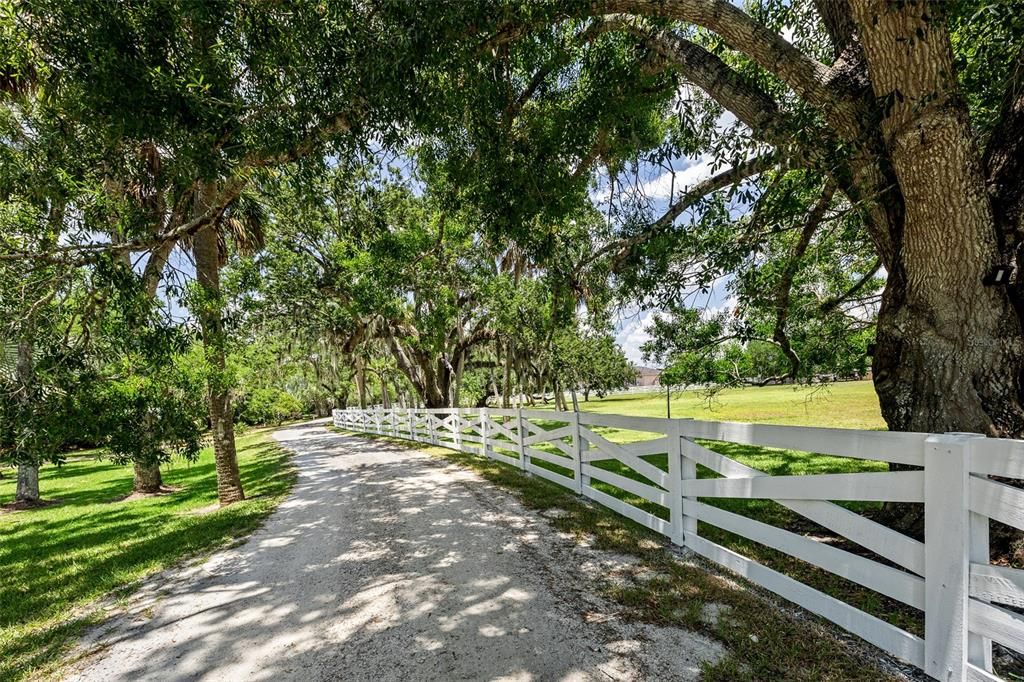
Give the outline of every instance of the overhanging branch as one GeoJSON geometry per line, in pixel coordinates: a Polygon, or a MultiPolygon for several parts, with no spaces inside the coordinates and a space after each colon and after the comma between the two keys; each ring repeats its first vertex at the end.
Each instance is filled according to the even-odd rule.
{"type": "Polygon", "coordinates": [[[613,270],[621,266],[634,248],[653,239],[669,230],[680,215],[686,210],[696,204],[707,195],[733,185],[769,169],[778,162],[775,153],[768,153],[747,160],[708,178],[682,193],[678,199],[655,221],[645,229],[637,233],[610,243],[598,250],[581,264],[580,269],[613,252],[613,270]]]}

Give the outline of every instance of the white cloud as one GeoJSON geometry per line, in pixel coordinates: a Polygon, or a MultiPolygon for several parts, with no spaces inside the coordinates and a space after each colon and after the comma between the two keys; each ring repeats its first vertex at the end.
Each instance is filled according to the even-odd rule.
{"type": "Polygon", "coordinates": [[[616,341],[630,361],[637,365],[645,365],[640,347],[652,337],[645,330],[651,323],[654,316],[662,311],[652,310],[653,311],[638,312],[621,320],[616,337],[616,341]]]}
{"type": "Polygon", "coordinates": [[[673,191],[677,194],[689,188],[710,176],[712,172],[711,168],[714,161],[710,155],[703,155],[694,160],[685,168],[679,171],[666,171],[657,177],[642,184],[641,191],[644,196],[653,199],[670,199],[673,191]]]}
{"type": "Polygon", "coordinates": [[[710,306],[703,309],[702,313],[704,318],[709,318],[722,313],[730,313],[738,306],[738,298],[734,295],[730,295],[718,305],[710,306]]]}

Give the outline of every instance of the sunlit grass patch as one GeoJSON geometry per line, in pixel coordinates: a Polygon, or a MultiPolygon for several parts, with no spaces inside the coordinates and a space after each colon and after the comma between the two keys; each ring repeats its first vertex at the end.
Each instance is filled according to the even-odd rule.
{"type": "MultiPolygon", "coordinates": [[[[271,429],[257,429],[237,438],[238,454],[246,501],[202,514],[217,503],[216,480],[212,450],[206,449],[195,463],[178,462],[164,467],[164,484],[179,490],[166,495],[124,500],[132,488],[132,470],[100,459],[78,456],[61,467],[43,467],[40,484],[44,498],[61,502],[57,505],[0,515],[0,680],[16,680],[53,663],[81,631],[98,617],[87,608],[99,598],[131,587],[141,579],[187,557],[228,544],[250,533],[281,501],[296,478],[285,450],[270,439],[271,429]]],[[[0,480],[0,504],[14,498],[14,480],[0,480]]]]}
{"type": "MultiPolygon", "coordinates": [[[[722,391],[710,402],[701,391],[672,392],[672,418],[689,418],[712,421],[732,421],[877,430],[885,427],[872,381],[853,381],[811,386],[785,385],[729,389],[722,391]]],[[[663,391],[650,393],[620,394],[578,402],[581,411],[651,417],[666,417],[666,399],[663,391]]],[[[537,407],[543,409],[552,408],[551,404],[537,407]]]]}

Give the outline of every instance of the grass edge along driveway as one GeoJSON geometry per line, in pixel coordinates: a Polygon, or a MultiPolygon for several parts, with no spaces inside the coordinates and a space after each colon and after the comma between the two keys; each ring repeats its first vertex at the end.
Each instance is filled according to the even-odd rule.
{"type": "MultiPolygon", "coordinates": [[[[0,514],[0,680],[13,681],[58,670],[65,655],[85,628],[103,620],[105,597],[123,601],[147,576],[235,542],[253,532],[287,495],[296,479],[289,454],[271,438],[274,428],[251,429],[237,440],[240,471],[248,500],[218,509],[212,449],[204,449],[196,463],[174,462],[162,468],[165,485],[179,489],[168,495],[125,500],[132,488],[132,468],[88,456],[74,457],[63,466],[43,468],[40,483],[44,498],[61,502],[50,507],[0,514]]],[[[13,500],[14,477],[0,479],[0,504],[13,500]]]]}
{"type": "Polygon", "coordinates": [[[706,634],[724,643],[729,653],[719,663],[702,665],[703,682],[721,682],[774,680],[867,682],[903,679],[877,649],[841,632],[835,626],[785,603],[761,589],[741,586],[742,580],[701,559],[681,560],[666,548],[666,538],[597,504],[591,504],[573,492],[503,462],[442,447],[371,434],[346,431],[331,426],[333,432],[388,442],[402,448],[413,449],[475,471],[484,479],[512,492],[526,507],[539,511],[558,509],[563,512],[546,518],[558,531],[571,534],[595,549],[636,556],[655,578],[642,583],[602,586],[603,595],[622,605],[620,617],[641,622],[680,627],[706,634]],[[706,617],[710,608],[721,614],[717,619],[706,617]]]}

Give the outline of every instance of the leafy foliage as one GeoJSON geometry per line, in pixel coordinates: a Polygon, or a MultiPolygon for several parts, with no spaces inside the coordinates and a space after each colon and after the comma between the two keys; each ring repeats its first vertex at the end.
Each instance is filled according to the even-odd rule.
{"type": "Polygon", "coordinates": [[[630,386],[636,380],[636,370],[616,344],[614,337],[609,334],[581,333],[575,330],[561,330],[554,339],[554,367],[562,386],[582,392],[586,401],[592,392],[603,398],[608,392],[630,386]]]}

